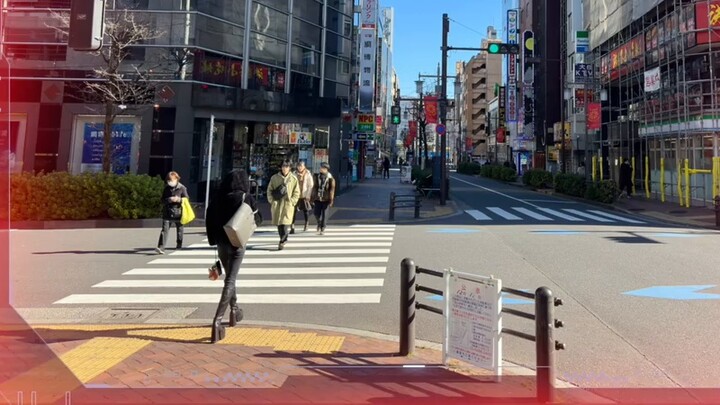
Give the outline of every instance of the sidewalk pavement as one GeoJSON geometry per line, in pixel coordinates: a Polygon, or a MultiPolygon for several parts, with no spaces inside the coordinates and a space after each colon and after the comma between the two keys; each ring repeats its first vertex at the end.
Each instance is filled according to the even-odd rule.
{"type": "MultiPolygon", "coordinates": [[[[38,403],[63,402],[72,397],[71,404],[104,403],[192,403],[301,404],[320,403],[365,404],[457,404],[534,402],[535,388],[533,376],[514,374],[511,367],[499,383],[487,372],[459,363],[441,368],[441,352],[432,348],[420,347],[409,357],[397,356],[398,342],[346,333],[247,325],[228,328],[226,339],[214,345],[209,343],[210,328],[206,325],[145,325],[131,324],[67,325],[34,325],[32,331],[19,318],[11,325],[5,318],[1,327],[0,342],[5,360],[0,377],[0,394],[12,397],[21,390],[30,398],[30,389],[36,392],[38,403]],[[18,363],[28,371],[23,374],[19,373],[18,363]]],[[[604,399],[583,390],[572,388],[558,391],[558,402],[575,403],[609,403],[604,399]]]]}
{"type": "Polygon", "coordinates": [[[638,194],[629,199],[625,198],[620,199],[613,205],[619,209],[631,213],[645,216],[671,223],[687,226],[717,229],[715,218],[715,213],[712,208],[700,207],[682,207],[676,202],[667,202],[663,203],[658,200],[652,199],[648,199],[644,196],[638,194]]]}

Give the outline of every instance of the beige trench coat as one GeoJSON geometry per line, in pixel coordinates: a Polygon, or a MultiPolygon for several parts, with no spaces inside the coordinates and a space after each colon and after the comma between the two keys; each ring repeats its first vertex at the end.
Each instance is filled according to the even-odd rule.
{"type": "Polygon", "coordinates": [[[272,225],[291,225],[293,222],[293,216],[295,208],[300,197],[300,189],[297,177],[291,173],[284,177],[281,173],[276,173],[271,179],[267,191],[268,200],[271,205],[272,225]],[[271,191],[279,187],[285,182],[287,189],[287,195],[280,200],[274,200],[271,191]]]}

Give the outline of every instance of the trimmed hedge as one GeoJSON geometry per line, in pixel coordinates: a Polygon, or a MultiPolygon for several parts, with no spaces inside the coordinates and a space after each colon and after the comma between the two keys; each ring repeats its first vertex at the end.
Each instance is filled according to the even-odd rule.
{"type": "Polygon", "coordinates": [[[517,180],[517,175],[516,171],[511,168],[507,168],[503,166],[495,165],[482,165],[480,171],[481,176],[505,182],[513,182],[517,180]]]}
{"type": "Polygon", "coordinates": [[[555,192],[577,197],[585,197],[587,185],[585,177],[576,174],[566,173],[558,173],[555,177],[554,182],[555,192]]]}
{"type": "Polygon", "coordinates": [[[107,218],[118,219],[132,219],[155,218],[160,216],[162,205],[160,200],[164,186],[162,178],[142,175],[89,174],[73,175],[66,172],[54,172],[37,174],[27,173],[11,175],[11,221],[36,220],[78,220],[107,218]]]}
{"type": "Polygon", "coordinates": [[[482,169],[482,165],[472,162],[464,162],[459,165],[456,171],[460,174],[473,175],[477,175],[481,174],[482,169]]]}
{"type": "Polygon", "coordinates": [[[540,169],[532,169],[524,172],[522,177],[523,183],[527,186],[538,189],[541,188],[547,188],[553,186],[553,176],[550,172],[540,169]]]}
{"type": "Polygon", "coordinates": [[[589,184],[584,197],[587,199],[608,204],[615,202],[619,194],[619,189],[616,183],[611,180],[604,180],[589,184]]]}

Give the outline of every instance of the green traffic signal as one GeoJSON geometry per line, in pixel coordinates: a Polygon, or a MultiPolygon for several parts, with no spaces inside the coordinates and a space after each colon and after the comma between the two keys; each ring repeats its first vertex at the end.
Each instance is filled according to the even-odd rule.
{"type": "Polygon", "coordinates": [[[400,124],[401,120],[400,121],[400,116],[392,116],[392,124],[396,125],[400,124]]]}
{"type": "Polygon", "coordinates": [[[490,43],[487,48],[487,52],[490,54],[519,54],[519,44],[495,43],[490,43]]]}
{"type": "Polygon", "coordinates": [[[488,46],[488,53],[495,54],[499,53],[500,49],[500,45],[495,43],[493,43],[488,46]]]}

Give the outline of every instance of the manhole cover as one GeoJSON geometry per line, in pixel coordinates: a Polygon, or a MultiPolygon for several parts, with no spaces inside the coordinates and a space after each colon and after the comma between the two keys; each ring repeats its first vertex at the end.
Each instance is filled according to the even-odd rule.
{"type": "Polygon", "coordinates": [[[130,323],[134,323],[145,320],[159,310],[157,309],[137,309],[134,308],[130,309],[110,309],[100,314],[100,322],[121,323],[125,322],[130,323]]]}
{"type": "Polygon", "coordinates": [[[668,212],[671,214],[686,214],[687,212],[688,211],[680,210],[675,210],[673,211],[668,212]]]}

